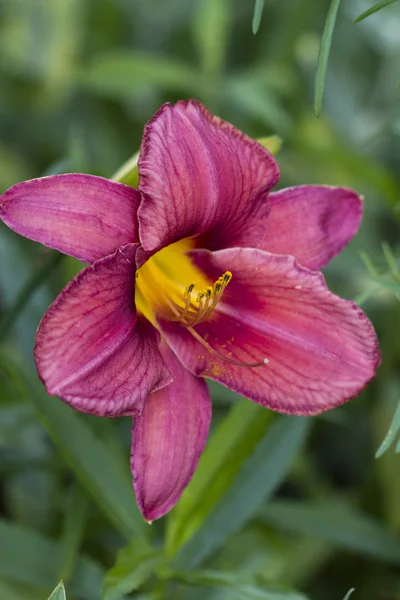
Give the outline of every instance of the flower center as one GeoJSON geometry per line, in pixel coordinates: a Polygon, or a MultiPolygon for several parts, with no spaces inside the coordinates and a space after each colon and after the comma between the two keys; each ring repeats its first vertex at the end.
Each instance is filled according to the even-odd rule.
{"type": "Polygon", "coordinates": [[[247,367],[259,367],[268,363],[268,359],[253,363],[245,363],[234,360],[221,354],[196,332],[193,327],[209,318],[232,278],[232,273],[228,271],[224,272],[212,285],[201,271],[195,267],[186,252],[194,247],[190,240],[184,240],[166,247],[154,255],[136,272],[135,301],[137,310],[145,316],[153,325],[157,328],[157,316],[177,322],[181,325],[210,353],[216,356],[223,361],[236,366],[247,367]]]}
{"type": "Polygon", "coordinates": [[[208,318],[221,298],[233,275],[228,271],[224,272],[212,286],[203,273],[193,265],[186,252],[193,247],[190,240],[184,240],[164,248],[153,256],[136,272],[136,296],[135,300],[138,310],[142,313],[155,325],[155,315],[178,322],[185,327],[192,327],[200,323],[208,318]]]}

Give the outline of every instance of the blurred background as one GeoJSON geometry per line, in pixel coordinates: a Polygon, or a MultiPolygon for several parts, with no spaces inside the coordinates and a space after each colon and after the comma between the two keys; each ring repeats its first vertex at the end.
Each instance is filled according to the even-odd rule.
{"type": "Polygon", "coordinates": [[[380,341],[384,360],[375,381],[355,401],[318,418],[279,417],[212,384],[214,411],[211,437],[193,482],[171,514],[150,527],[142,522],[136,508],[129,473],[130,419],[110,421],[78,415],[57,399],[47,397],[34,372],[32,352],[36,327],[48,305],[81,265],[21,238],[0,225],[0,600],[44,600],[63,576],[69,600],[116,600],[125,596],[143,600],[172,599],[342,600],[352,587],[354,600],[400,600],[400,457],[394,444],[377,460],[375,454],[387,432],[400,397],[400,276],[398,272],[400,210],[400,3],[394,3],[355,25],[354,19],[374,3],[367,0],[343,1],[338,14],[328,66],[322,117],[316,118],[312,105],[320,39],[330,4],[329,0],[266,0],[258,34],[252,35],[253,1],[233,0],[0,0],[0,192],[24,179],[71,170],[109,176],[139,148],[143,126],[163,102],[193,97],[254,138],[277,134],[284,140],[278,158],[281,169],[280,186],[316,183],[350,186],[365,197],[365,216],[359,235],[324,272],[331,290],[358,302],[374,322],[380,341]]]}

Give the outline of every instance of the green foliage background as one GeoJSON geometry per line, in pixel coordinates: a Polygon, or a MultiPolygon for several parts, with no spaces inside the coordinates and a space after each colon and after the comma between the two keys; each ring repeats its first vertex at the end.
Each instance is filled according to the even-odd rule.
{"type": "Polygon", "coordinates": [[[400,598],[400,458],[395,443],[377,460],[374,456],[386,433],[400,397],[400,281],[397,270],[399,250],[400,162],[400,4],[393,2],[356,25],[353,21],[373,4],[365,0],[344,1],[339,8],[328,64],[322,116],[316,119],[313,103],[319,44],[330,4],[327,0],[266,0],[258,33],[252,34],[254,2],[231,0],[0,0],[0,191],[21,180],[57,172],[78,171],[109,176],[139,148],[143,125],[164,101],[193,97],[255,138],[277,134],[285,140],[278,157],[282,172],[280,186],[316,183],[351,186],[365,196],[365,219],[356,240],[325,269],[328,283],[336,293],[357,300],[375,323],[384,359],[377,378],[358,399],[317,419],[279,417],[212,385],[214,408],[212,434],[196,475],[177,507],[164,519],[149,526],[142,521],[135,506],[129,470],[130,419],[107,421],[76,414],[59,400],[47,397],[33,369],[32,350],[36,327],[49,302],[81,266],[74,260],[59,256],[0,227],[0,599],[5,600],[43,600],[63,577],[68,600],[116,600],[125,594],[143,600],[172,599],[342,600],[352,586],[354,600],[395,600],[400,598]]]}

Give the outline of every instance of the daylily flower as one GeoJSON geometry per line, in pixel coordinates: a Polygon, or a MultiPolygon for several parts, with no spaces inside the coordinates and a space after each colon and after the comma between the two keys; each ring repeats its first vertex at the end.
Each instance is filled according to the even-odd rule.
{"type": "Polygon", "coordinates": [[[277,162],[266,149],[194,101],[163,105],[146,126],[140,151],[138,189],[99,177],[81,174],[57,175],[16,184],[0,198],[0,217],[16,232],[90,264],[59,294],[39,325],[34,353],[38,372],[50,394],[60,396],[75,409],[101,416],[131,415],[134,419],[131,464],[138,506],[147,520],[158,518],[172,508],[191,478],[207,438],[211,414],[210,396],[204,378],[210,378],[272,410],[299,415],[313,415],[332,408],[359,394],[374,375],[380,359],[375,332],[363,312],[353,303],[331,294],[318,270],[341,251],[358,229],[362,212],[362,200],[353,191],[341,188],[307,185],[270,193],[279,176],[277,162]]]}

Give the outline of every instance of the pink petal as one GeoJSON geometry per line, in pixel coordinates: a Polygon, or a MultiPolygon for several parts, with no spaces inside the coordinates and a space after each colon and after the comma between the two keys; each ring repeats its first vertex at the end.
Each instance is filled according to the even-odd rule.
{"type": "Polygon", "coordinates": [[[85,262],[92,262],[113,252],[119,246],[138,241],[137,222],[136,214],[140,199],[140,193],[128,186],[99,177],[82,174],[66,174],[31,180],[14,185],[0,197],[0,218],[12,229],[22,235],[77,258],[85,262]]]}
{"type": "Polygon", "coordinates": [[[278,166],[268,151],[229,124],[214,116],[199,103],[192,100],[172,105],[164,104],[145,128],[139,161],[140,189],[144,196],[138,212],[141,243],[145,250],[152,251],[180,239],[205,234],[201,245],[210,249],[218,249],[234,245],[246,227],[250,216],[260,204],[265,204],[267,193],[277,182],[279,175],[278,166]]]}
{"type": "MultiPolygon", "coordinates": [[[[315,186],[307,185],[285,189],[269,195],[269,213],[267,221],[259,221],[259,228],[258,235],[250,222],[250,228],[253,233],[253,244],[247,237],[240,242],[242,246],[250,245],[277,254],[294,255],[303,266],[318,270],[324,266],[344,248],[357,231],[361,221],[363,207],[361,198],[354,192],[348,189],[323,186],[315,186]]],[[[259,219],[254,215],[254,221],[259,219]]]]}
{"type": "Polygon", "coordinates": [[[145,518],[149,521],[159,518],[169,511],[176,503],[193,475],[206,442],[211,418],[211,404],[207,386],[204,381],[193,376],[183,367],[167,347],[162,346],[162,355],[174,378],[173,383],[161,390],[151,394],[146,401],[143,414],[134,421],[131,462],[135,491],[138,505],[145,518]]]}
{"type": "Polygon", "coordinates": [[[126,414],[140,414],[144,401],[151,391],[169,383],[171,378],[158,350],[158,335],[153,327],[143,319],[138,319],[134,305],[135,265],[136,244],[131,244],[117,250],[115,254],[99,260],[82,271],[61,293],[48,310],[40,324],[36,339],[35,356],[37,368],[49,394],[60,396],[75,409],[101,416],[116,416],[126,414]]]}
{"type": "Polygon", "coordinates": [[[327,289],[322,275],[301,267],[293,257],[273,255],[260,250],[243,248],[223,250],[215,253],[193,252],[196,263],[214,280],[227,269],[233,273],[232,280],[210,319],[195,327],[196,332],[213,348],[226,357],[245,363],[253,363],[268,359],[268,364],[253,368],[232,365],[207,351],[186,329],[172,322],[162,322],[162,331],[171,347],[183,364],[195,375],[209,377],[245,396],[276,411],[301,415],[311,415],[330,409],[357,395],[374,376],[380,361],[380,355],[375,332],[363,312],[353,303],[335,296],[327,289]]]}

